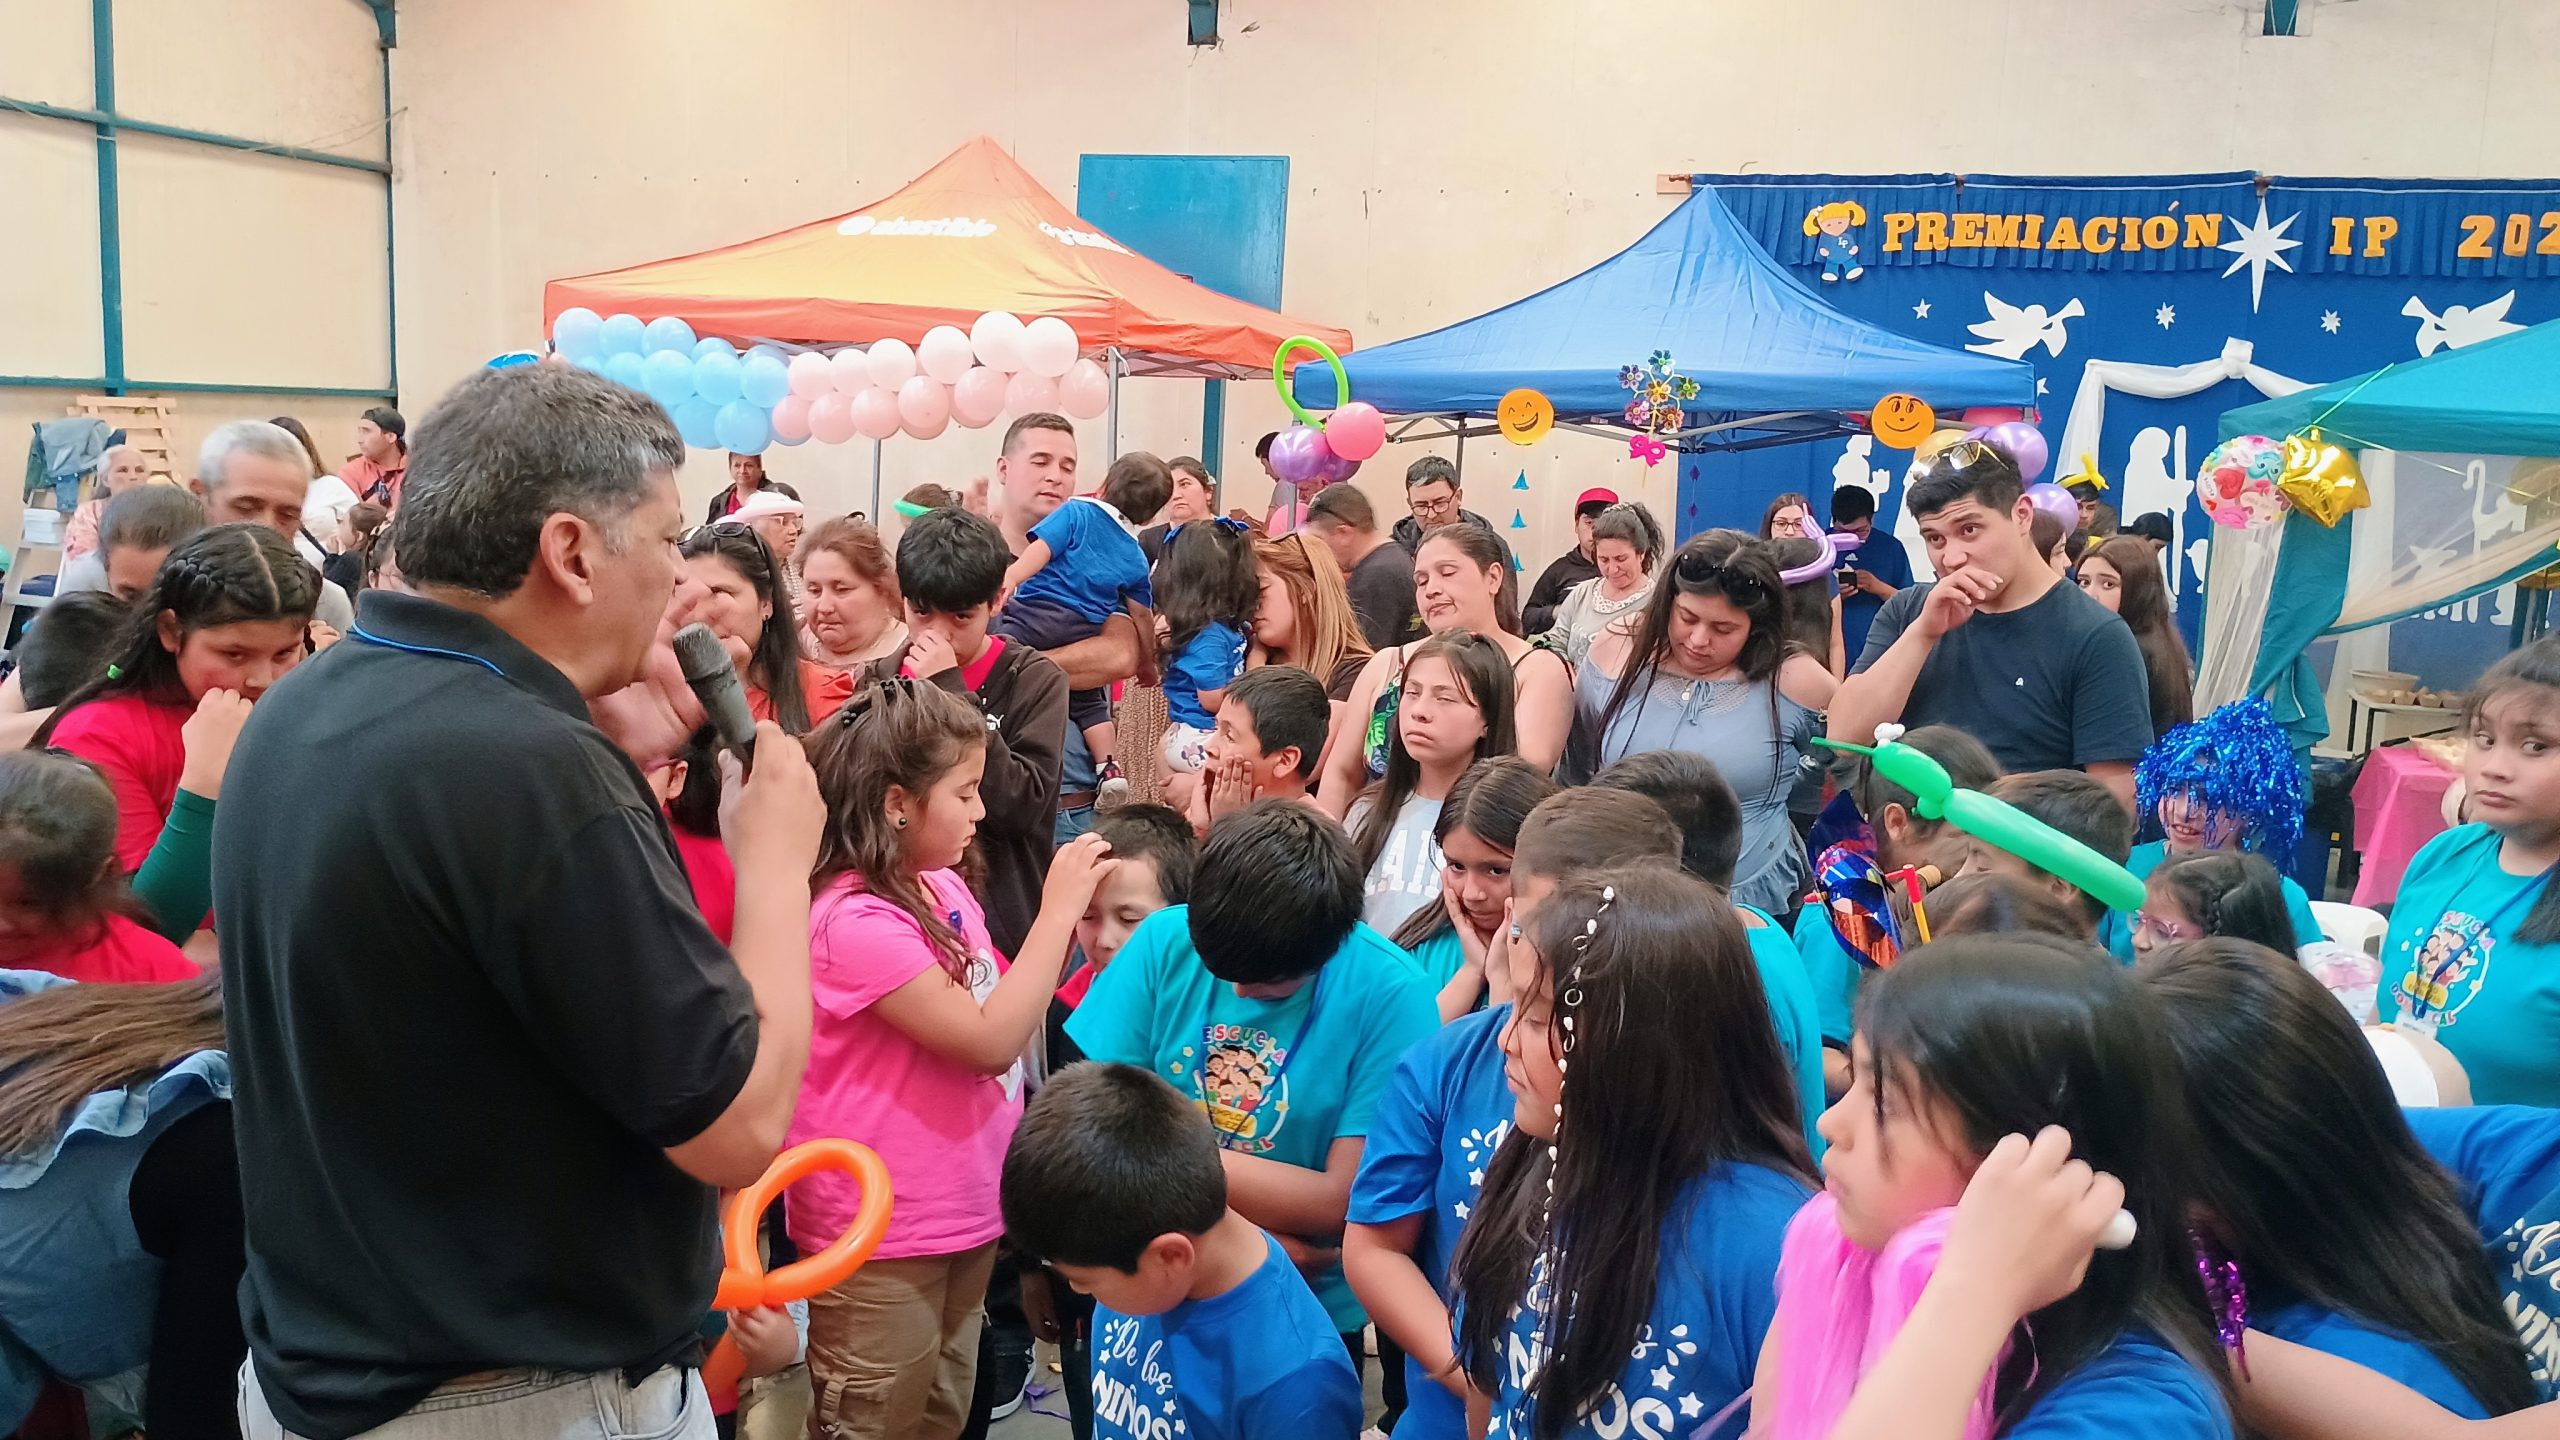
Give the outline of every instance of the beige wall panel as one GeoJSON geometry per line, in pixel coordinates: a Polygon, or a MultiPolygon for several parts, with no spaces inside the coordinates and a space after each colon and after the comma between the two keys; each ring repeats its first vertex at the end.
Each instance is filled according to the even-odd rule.
{"type": "MultiPolygon", "coordinates": [[[[394,89],[401,107],[402,368],[416,409],[490,354],[535,340],[542,281],[739,240],[880,198],[972,133],[991,133],[1063,196],[1086,152],[1287,154],[1292,162],[1286,308],[1377,343],[1462,319],[1540,288],[1618,250],[1671,209],[1652,174],[1683,169],[2151,173],[2250,167],[2301,174],[2536,175],[2550,173],[2549,96],[2560,91],[2560,5],[2548,0],[2310,0],[2301,37],[2260,37],[2257,6],[2124,0],[1843,0],[1817,14],[1760,0],[1697,0],[1662,44],[1645,40],[1667,12],[1636,0],[1228,0],[1216,50],[1184,46],[1180,8],[1155,0],[709,3],[705,0],[439,0],[404,10],[394,89]]],[[[1532,571],[1565,542],[1572,494],[1598,483],[1669,506],[1672,469],[1648,470],[1606,441],[1561,435],[1532,450],[1469,442],[1470,504],[1509,525],[1514,476],[1530,476],[1522,546],[1532,571]]],[[[1123,390],[1126,443],[1168,453],[1198,444],[1199,385],[1135,381],[1123,390]]],[[[869,503],[870,447],[812,445],[773,452],[772,465],[827,509],[869,503]]],[[[888,491],[986,472],[995,437],[960,432],[886,445],[888,491]]],[[[1231,502],[1261,502],[1248,447],[1282,415],[1267,385],[1231,386],[1225,465],[1231,502]]],[[[1390,514],[1401,513],[1400,472],[1421,448],[1398,446],[1360,477],[1390,514]]],[[[720,484],[720,456],[707,454],[685,476],[696,498],[720,484]]],[[[1082,427],[1090,466],[1104,450],[1097,421],[1082,427]]]]}
{"type": "Polygon", "coordinates": [[[93,105],[91,18],[90,0],[0,0],[0,96],[84,108],[93,105]]]}
{"type": "Polygon", "coordinates": [[[84,377],[101,374],[104,363],[96,205],[97,153],[94,130],[77,124],[0,112],[0,186],[6,187],[10,214],[43,219],[0,224],[0,374],[84,377]]]}
{"type": "Polygon", "coordinates": [[[118,108],[132,117],[284,145],[377,160],[382,154],[383,81],[377,32],[369,8],[358,0],[115,0],[118,108]]]}
{"type": "Polygon", "coordinates": [[[128,372],[148,379],[339,387],[383,385],[388,379],[387,255],[382,181],[374,175],[171,141],[127,137],[122,152],[123,255],[128,372]]]}

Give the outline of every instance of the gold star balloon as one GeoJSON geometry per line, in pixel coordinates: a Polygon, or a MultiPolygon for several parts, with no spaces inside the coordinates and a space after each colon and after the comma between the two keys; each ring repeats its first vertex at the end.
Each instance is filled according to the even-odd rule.
{"type": "Polygon", "coordinates": [[[2332,528],[2346,513],[2368,507],[2371,497],[2355,457],[2314,427],[2283,441],[2283,466],[2277,479],[2278,489],[2296,508],[2332,528]]]}

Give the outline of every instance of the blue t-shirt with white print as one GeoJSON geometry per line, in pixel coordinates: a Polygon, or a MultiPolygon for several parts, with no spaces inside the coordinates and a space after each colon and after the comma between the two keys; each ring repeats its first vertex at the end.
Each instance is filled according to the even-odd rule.
{"type": "Polygon", "coordinates": [[[2405,1117],[2421,1144],[2457,1179],[2463,1202],[2473,1215],[2509,1320],[2523,1345],[2543,1402],[2560,1401],[2560,1111],[2528,1106],[2491,1106],[2476,1108],[2406,1110],[2405,1117]]]}
{"type": "MultiPolygon", "coordinates": [[[[1382,1225],[1414,1215],[1422,1219],[1412,1259],[1446,1302],[1450,1297],[1451,1262],[1495,1152],[1511,1129],[1516,1100],[1505,1079],[1500,1037],[1513,1012],[1507,1004],[1461,1017],[1406,1053],[1373,1115],[1347,1215],[1352,1224],[1382,1225]]],[[[1463,1403],[1448,1388],[1430,1377],[1420,1359],[1408,1356],[1406,1363],[1408,1402],[1396,1432],[1404,1440],[1464,1440],[1466,1423],[1463,1403]]]]}
{"type": "Polygon", "coordinates": [[[1153,605],[1149,563],[1135,532],[1114,507],[1090,497],[1071,497],[1030,530],[1031,537],[1046,544],[1052,553],[1048,562],[1016,590],[1015,600],[1058,607],[1098,625],[1122,611],[1125,601],[1153,605]]]}
{"type": "Polygon", "coordinates": [[[1160,1315],[1124,1316],[1097,1304],[1091,1323],[1093,1427],[1097,1440],[1355,1440],[1363,1425],[1361,1384],[1331,1320],[1278,1244],[1265,1236],[1268,1258],[1245,1282],[1221,1295],[1185,1302],[1160,1315]]]}
{"type": "MultiPolygon", "coordinates": [[[[1748,1407],[1737,1407],[1709,1434],[1695,1434],[1752,1386],[1761,1346],[1776,1312],[1775,1278],[1787,1223],[1810,1193],[1802,1183],[1765,1166],[1727,1161],[1682,1187],[1662,1232],[1652,1306],[1618,1381],[1583,1415],[1562,1430],[1572,1440],[1724,1440],[1744,1434],[1748,1407]]],[[[1487,1440],[1528,1440],[1535,1432],[1534,1401],[1527,1389],[1545,1359],[1543,1333],[1553,1301],[1543,1258],[1533,1261],[1527,1292],[1509,1320],[1487,1440]]]]}

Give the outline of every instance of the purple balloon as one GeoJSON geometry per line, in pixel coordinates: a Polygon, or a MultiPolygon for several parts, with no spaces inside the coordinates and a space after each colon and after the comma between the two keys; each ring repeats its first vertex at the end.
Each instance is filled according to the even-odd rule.
{"type": "Polygon", "coordinates": [[[1983,438],[1989,444],[2010,457],[2024,481],[2033,482],[2043,473],[2049,459],[2047,443],[2038,426],[2024,421],[2012,421],[1991,428],[1983,438]]]}
{"type": "Polygon", "coordinates": [[[2079,502],[2065,487],[2045,481],[2027,486],[2023,493],[2036,509],[2053,516],[2065,527],[2066,533],[2076,531],[2080,524],[2079,502]]]}
{"type": "Polygon", "coordinates": [[[1273,475],[1286,482],[1303,486],[1322,478],[1332,454],[1318,428],[1299,424],[1281,432],[1272,444],[1267,458],[1273,475]]]}
{"type": "Polygon", "coordinates": [[[1332,451],[1328,440],[1328,456],[1320,478],[1323,484],[1330,485],[1345,482],[1355,477],[1363,465],[1362,461],[1350,459],[1332,451]]]}

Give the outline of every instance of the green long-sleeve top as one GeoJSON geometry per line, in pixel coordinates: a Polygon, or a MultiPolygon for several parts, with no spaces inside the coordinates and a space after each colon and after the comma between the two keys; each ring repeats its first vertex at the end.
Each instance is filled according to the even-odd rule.
{"type": "Polygon", "coordinates": [[[180,788],[156,843],[132,879],[132,891],[154,916],[154,930],[181,946],[203,925],[211,906],[210,858],[216,802],[180,788]]]}

